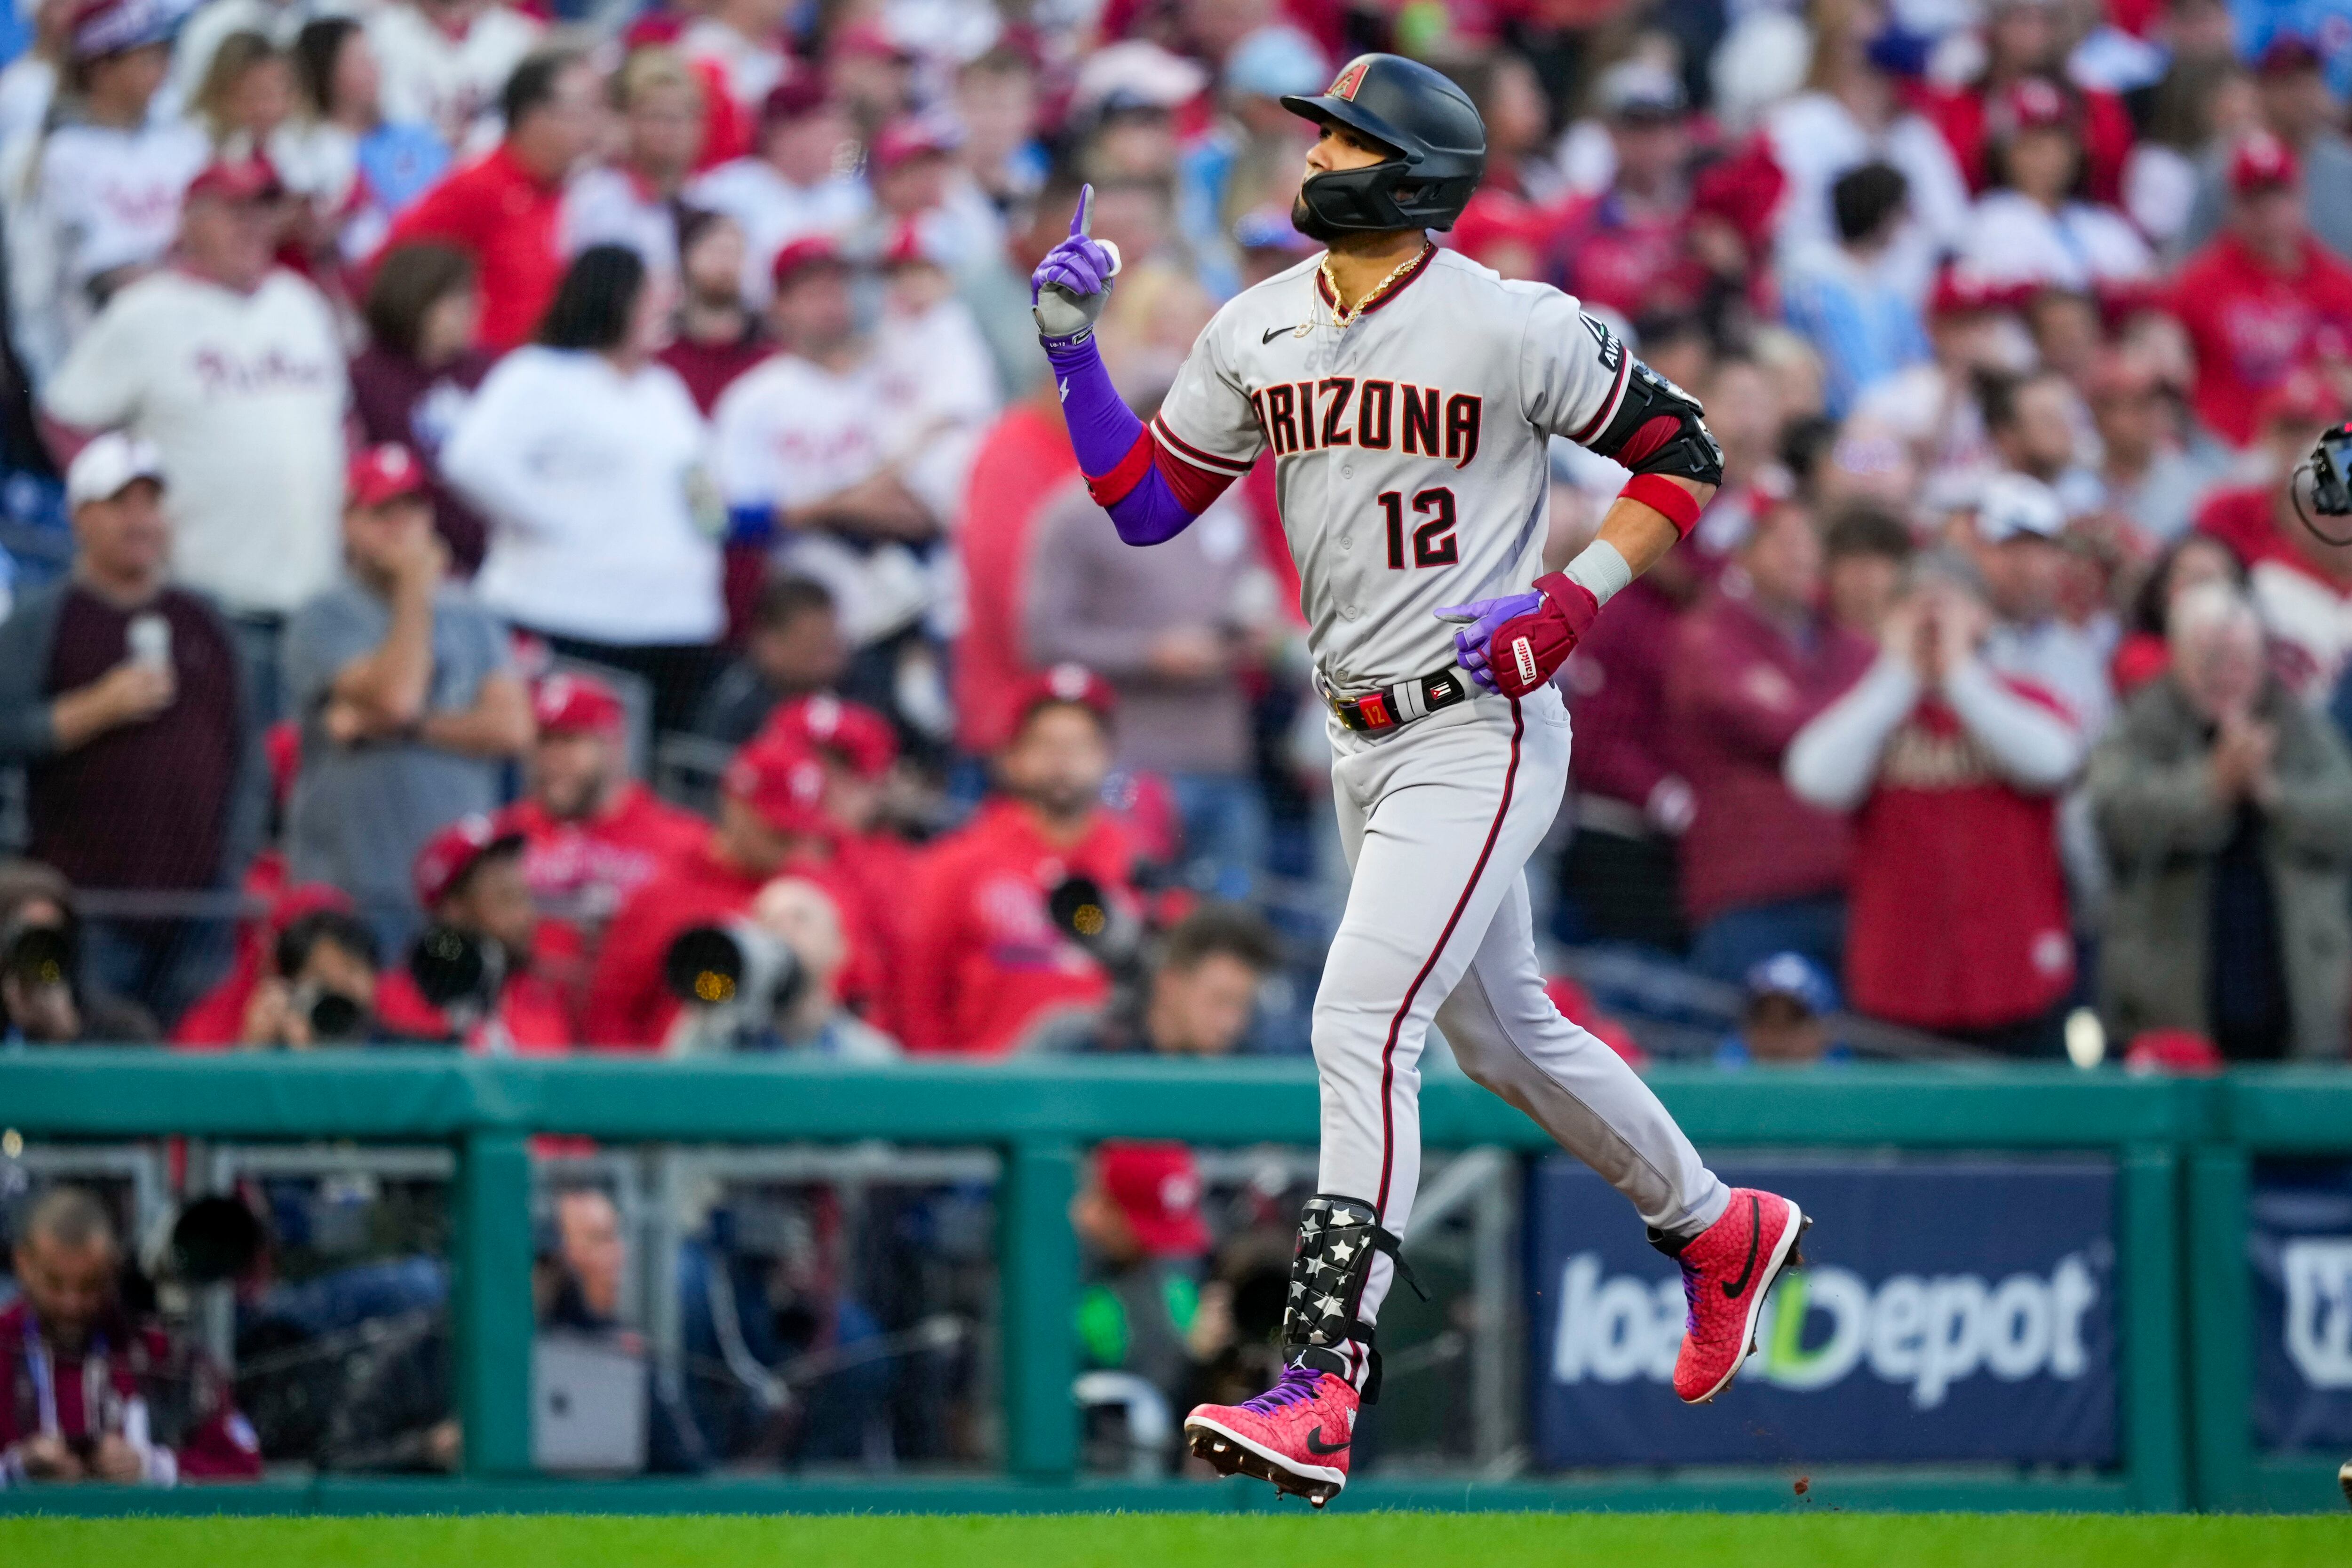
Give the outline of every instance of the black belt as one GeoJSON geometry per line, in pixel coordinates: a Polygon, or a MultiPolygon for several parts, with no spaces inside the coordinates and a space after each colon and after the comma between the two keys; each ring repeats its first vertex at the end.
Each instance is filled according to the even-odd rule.
{"type": "Polygon", "coordinates": [[[1347,729],[1361,732],[1375,732],[1398,727],[1440,709],[1463,702],[1473,695],[1466,678],[1458,667],[1450,666],[1444,670],[1378,690],[1358,697],[1342,697],[1327,690],[1323,695],[1328,706],[1347,729]]]}

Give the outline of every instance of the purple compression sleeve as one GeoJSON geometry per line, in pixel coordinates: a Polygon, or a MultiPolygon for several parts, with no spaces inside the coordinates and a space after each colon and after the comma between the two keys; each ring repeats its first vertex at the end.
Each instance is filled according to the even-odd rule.
{"type": "MultiPolygon", "coordinates": [[[[1110,474],[1125,461],[1139,439],[1150,439],[1142,423],[1116,392],[1090,333],[1076,341],[1045,341],[1045,351],[1055,374],[1064,417],[1082,471],[1091,478],[1110,474]]],[[[1181,506],[1155,465],[1147,466],[1134,488],[1107,507],[1122,541],[1138,547],[1160,543],[1174,537],[1195,518],[1181,506]]]]}

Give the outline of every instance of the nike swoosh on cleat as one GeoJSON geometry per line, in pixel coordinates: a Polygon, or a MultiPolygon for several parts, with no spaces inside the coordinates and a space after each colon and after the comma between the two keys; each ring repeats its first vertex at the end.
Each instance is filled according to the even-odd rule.
{"type": "Polygon", "coordinates": [[[1322,1427],[1318,1425],[1311,1429],[1306,1439],[1306,1447],[1310,1453],[1321,1456],[1336,1453],[1348,1449],[1351,1445],[1352,1438],[1334,1445],[1326,1445],[1320,1441],[1322,1427]]]}
{"type": "Polygon", "coordinates": [[[1726,1300],[1736,1301],[1744,1292],[1753,1274],[1760,1232],[1760,1201],[1751,1195],[1751,1222],[1749,1245],[1743,1268],[1736,1281],[1725,1283],[1721,1288],[1726,1300]]]}
{"type": "Polygon", "coordinates": [[[1274,329],[1265,329],[1262,335],[1262,346],[1271,342],[1277,336],[1294,329],[1286,327],[1278,327],[1274,329]]]}

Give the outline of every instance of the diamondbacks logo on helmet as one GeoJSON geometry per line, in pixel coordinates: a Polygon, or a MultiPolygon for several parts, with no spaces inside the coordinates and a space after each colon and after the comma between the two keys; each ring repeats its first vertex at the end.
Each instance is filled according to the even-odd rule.
{"type": "Polygon", "coordinates": [[[1352,101],[1362,80],[1370,63],[1368,59],[1360,58],[1344,68],[1327,91],[1328,97],[1352,101]]]}

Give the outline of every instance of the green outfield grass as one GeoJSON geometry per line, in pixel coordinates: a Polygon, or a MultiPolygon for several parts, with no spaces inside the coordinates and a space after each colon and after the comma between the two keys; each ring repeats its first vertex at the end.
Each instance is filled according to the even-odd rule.
{"type": "Polygon", "coordinates": [[[2225,1568],[2306,1568],[2352,1562],[2352,1518],[1968,1515],[1460,1515],[1391,1513],[1318,1518],[1121,1515],[814,1517],[531,1517],[72,1521],[0,1519],[0,1563],[26,1568],[582,1568],[608,1563],[637,1568],[912,1568],[969,1564],[1026,1568],[1516,1568],[1544,1563],[1614,1568],[2146,1568],[2211,1564],[2225,1568]]]}

